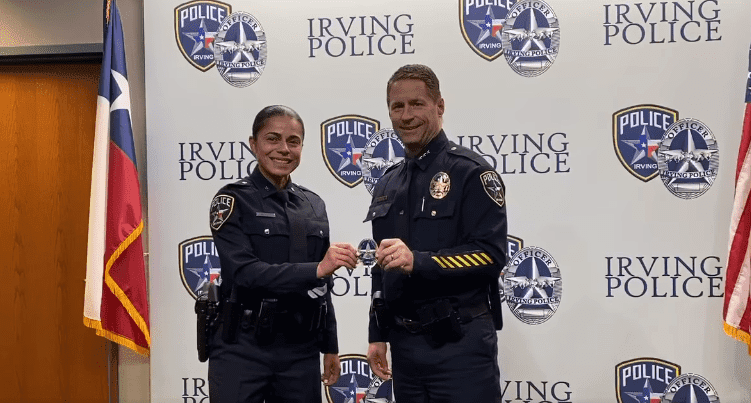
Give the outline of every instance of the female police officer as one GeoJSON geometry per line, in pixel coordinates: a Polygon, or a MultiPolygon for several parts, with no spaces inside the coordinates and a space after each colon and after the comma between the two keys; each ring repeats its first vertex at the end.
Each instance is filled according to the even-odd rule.
{"type": "Polygon", "coordinates": [[[345,243],[329,244],[328,219],[322,199],[311,191],[290,181],[290,175],[300,163],[304,131],[301,117],[290,108],[278,105],[265,107],[256,116],[249,142],[259,164],[250,176],[222,188],[211,202],[210,225],[221,263],[222,323],[212,337],[209,356],[209,382],[211,402],[321,402],[320,380],[329,386],[337,381],[340,371],[335,317],[330,295],[332,273],[341,266],[355,268],[358,254],[352,245],[345,243]],[[324,353],[324,372],[321,377],[319,352],[324,353]]]}

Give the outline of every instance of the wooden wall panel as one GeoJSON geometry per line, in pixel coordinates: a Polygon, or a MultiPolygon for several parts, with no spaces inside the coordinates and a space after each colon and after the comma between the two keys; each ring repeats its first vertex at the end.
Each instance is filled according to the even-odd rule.
{"type": "Polygon", "coordinates": [[[106,402],[108,395],[107,364],[109,343],[82,324],[88,215],[94,124],[99,72],[99,64],[41,64],[0,67],[0,225],[0,277],[4,286],[0,290],[0,378],[3,384],[0,402],[106,402]]]}

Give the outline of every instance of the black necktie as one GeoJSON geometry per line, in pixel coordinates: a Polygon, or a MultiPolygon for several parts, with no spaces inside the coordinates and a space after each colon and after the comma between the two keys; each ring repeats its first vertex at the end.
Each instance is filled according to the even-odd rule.
{"type": "Polygon", "coordinates": [[[288,227],[290,236],[289,259],[290,263],[304,262],[308,261],[307,254],[307,247],[306,224],[299,204],[302,200],[289,190],[281,190],[280,195],[285,204],[285,209],[288,222],[288,227]]]}

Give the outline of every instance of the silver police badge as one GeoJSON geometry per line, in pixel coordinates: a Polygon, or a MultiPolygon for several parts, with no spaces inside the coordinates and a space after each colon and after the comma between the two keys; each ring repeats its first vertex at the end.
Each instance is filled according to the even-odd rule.
{"type": "Polygon", "coordinates": [[[481,174],[480,176],[484,189],[490,198],[501,207],[505,205],[504,188],[502,182],[497,172],[493,171],[488,171],[481,174]]]}
{"type": "Polygon", "coordinates": [[[554,259],[546,250],[533,246],[524,248],[515,254],[504,271],[504,284],[506,301],[512,313],[521,321],[530,325],[535,325],[543,323],[552,317],[560,305],[562,293],[562,280],[559,267],[554,259]]]}
{"type": "Polygon", "coordinates": [[[245,87],[254,83],[263,73],[266,63],[267,56],[266,37],[260,22],[252,15],[246,12],[234,12],[223,20],[219,27],[214,43],[214,58],[217,69],[224,80],[235,87],[245,87]]]}
{"type": "Polygon", "coordinates": [[[211,201],[210,214],[210,219],[211,227],[215,230],[219,230],[223,224],[229,217],[233,210],[234,203],[234,199],[232,196],[224,195],[218,195],[211,201]]]}
{"type": "Polygon", "coordinates": [[[372,196],[373,189],[380,178],[388,168],[403,161],[405,155],[403,143],[396,133],[392,128],[384,128],[375,133],[368,139],[361,158],[362,164],[361,166],[363,178],[363,183],[372,196]]]}
{"type": "Polygon", "coordinates": [[[662,401],[664,403],[690,402],[700,402],[719,403],[720,399],[715,388],[710,384],[708,380],[700,375],[688,373],[688,374],[681,375],[671,381],[666,388],[662,401]]]}
{"type": "Polygon", "coordinates": [[[431,180],[429,189],[432,197],[436,199],[441,199],[445,197],[448,193],[450,189],[450,178],[448,174],[444,172],[438,172],[431,180]]]}
{"type": "Polygon", "coordinates": [[[545,2],[541,0],[520,0],[508,11],[506,21],[502,29],[502,39],[504,54],[510,67],[518,74],[525,77],[536,77],[547,71],[556,59],[560,44],[560,36],[558,19],[551,7],[545,2]]]}
{"type": "Polygon", "coordinates": [[[707,126],[699,120],[689,118],[679,120],[672,124],[665,132],[657,152],[659,173],[662,180],[667,189],[674,195],[683,199],[692,199],[700,196],[707,192],[715,180],[719,169],[719,151],[717,142],[713,134],[707,126]]]}
{"type": "Polygon", "coordinates": [[[361,241],[358,246],[358,260],[363,263],[364,266],[369,269],[374,266],[376,262],[376,258],[375,254],[377,247],[376,243],[373,239],[367,238],[361,241]]]}

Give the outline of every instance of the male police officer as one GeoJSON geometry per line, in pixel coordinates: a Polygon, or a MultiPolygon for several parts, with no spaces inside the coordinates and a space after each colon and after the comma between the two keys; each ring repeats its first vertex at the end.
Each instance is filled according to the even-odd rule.
{"type": "Polygon", "coordinates": [[[379,244],[376,253],[377,263],[372,272],[374,302],[370,317],[368,359],[373,373],[385,379],[392,374],[386,358],[387,342],[391,345],[395,396],[398,402],[498,402],[500,393],[496,330],[501,327],[498,287],[498,277],[505,263],[507,227],[503,184],[499,176],[481,156],[448,140],[441,126],[445,105],[440,93],[438,79],[430,68],[420,65],[406,65],[396,71],[387,83],[387,102],[393,127],[404,143],[406,160],[389,170],[378,180],[366,220],[372,220],[373,236],[379,244]]]}

